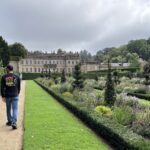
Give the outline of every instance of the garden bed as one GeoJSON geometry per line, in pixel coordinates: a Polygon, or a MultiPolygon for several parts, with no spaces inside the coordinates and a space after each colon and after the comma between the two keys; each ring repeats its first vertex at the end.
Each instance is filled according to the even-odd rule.
{"type": "Polygon", "coordinates": [[[93,111],[88,111],[83,107],[78,107],[78,105],[73,101],[69,101],[63,97],[59,93],[55,92],[51,89],[41,83],[36,81],[41,87],[54,97],[61,103],[71,111],[98,134],[102,136],[111,144],[116,147],[116,149],[120,150],[124,150],[128,149],[129,150],[149,150],[150,144],[149,140],[144,139],[142,136],[138,135],[128,128],[127,127],[120,124],[109,118],[103,117],[93,111]]]}

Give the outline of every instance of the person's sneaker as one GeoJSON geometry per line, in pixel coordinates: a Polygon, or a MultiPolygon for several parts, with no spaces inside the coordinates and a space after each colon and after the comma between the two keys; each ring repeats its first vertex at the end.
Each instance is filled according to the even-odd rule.
{"type": "Polygon", "coordinates": [[[11,125],[13,129],[17,129],[17,124],[16,123],[12,123],[12,125],[11,125]]]}
{"type": "Polygon", "coordinates": [[[13,124],[11,122],[7,122],[6,124],[7,126],[11,126],[13,124]]]}

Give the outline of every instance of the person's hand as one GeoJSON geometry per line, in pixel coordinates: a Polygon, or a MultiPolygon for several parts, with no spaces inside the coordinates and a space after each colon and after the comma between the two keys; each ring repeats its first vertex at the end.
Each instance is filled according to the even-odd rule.
{"type": "Polygon", "coordinates": [[[4,97],[2,97],[2,101],[5,102],[6,102],[6,98],[4,97]]]}

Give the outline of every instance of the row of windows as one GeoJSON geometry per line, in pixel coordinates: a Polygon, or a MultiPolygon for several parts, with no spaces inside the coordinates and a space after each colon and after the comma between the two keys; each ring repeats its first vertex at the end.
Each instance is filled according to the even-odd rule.
{"type": "MultiPolygon", "coordinates": [[[[42,68],[24,68],[22,69],[22,72],[31,72],[32,73],[32,72],[39,73],[43,71],[43,69],[42,68]]],[[[68,73],[73,72],[74,68],[68,68],[66,70],[68,73]]],[[[62,72],[64,68],[56,68],[56,70],[55,70],[56,72],[62,72]]],[[[54,71],[54,70],[53,71],[54,71]]]]}
{"type": "MultiPolygon", "coordinates": [[[[42,61],[38,60],[22,60],[22,64],[30,65],[28,64],[32,65],[33,64],[65,64],[65,61],[59,60],[50,60],[52,61],[45,60],[47,61],[41,60],[42,61]]],[[[73,65],[78,63],[78,61],[73,61],[69,60],[68,59],[67,64],[73,64],[73,65]]]]}

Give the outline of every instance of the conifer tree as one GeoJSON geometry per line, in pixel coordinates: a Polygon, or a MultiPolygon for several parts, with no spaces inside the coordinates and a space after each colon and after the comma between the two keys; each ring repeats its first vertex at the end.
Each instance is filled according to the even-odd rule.
{"type": "Polygon", "coordinates": [[[73,83],[73,87],[76,88],[81,88],[79,89],[83,88],[83,81],[80,68],[80,65],[76,65],[74,71],[73,76],[75,80],[73,83]]]}
{"type": "Polygon", "coordinates": [[[110,62],[108,59],[108,68],[107,79],[105,89],[105,104],[109,106],[113,106],[115,101],[116,101],[116,95],[114,85],[114,80],[113,82],[112,78],[111,69],[110,62]]]}
{"type": "Polygon", "coordinates": [[[64,69],[63,69],[61,77],[61,83],[65,83],[66,82],[65,71],[64,69]]]}

